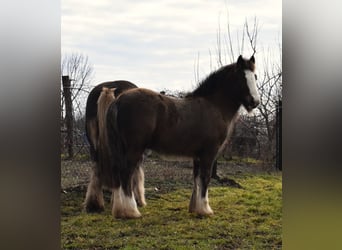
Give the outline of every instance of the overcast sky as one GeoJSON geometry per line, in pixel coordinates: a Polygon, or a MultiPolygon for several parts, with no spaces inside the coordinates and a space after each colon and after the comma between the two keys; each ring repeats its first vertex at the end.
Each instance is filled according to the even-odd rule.
{"type": "MultiPolygon", "coordinates": [[[[258,58],[263,58],[263,51],[271,51],[274,58],[270,60],[279,60],[279,46],[281,46],[281,29],[282,13],[280,0],[249,0],[245,1],[237,0],[140,0],[113,0],[62,0],[62,36],[61,40],[62,56],[66,53],[79,52],[87,55],[95,71],[93,85],[110,80],[129,80],[141,87],[149,88],[158,91],[166,89],[178,91],[190,91],[196,86],[195,66],[199,61],[199,78],[201,79],[211,72],[211,68],[217,68],[217,37],[219,25],[223,38],[226,33],[228,17],[233,38],[236,41],[239,32],[239,40],[246,17],[252,27],[255,16],[259,23],[256,60],[257,68],[262,68],[261,62],[258,66],[258,58]]],[[[251,51],[245,46],[243,54],[246,58],[251,56],[251,51]]],[[[230,63],[229,57],[225,62],[230,63]]]]}

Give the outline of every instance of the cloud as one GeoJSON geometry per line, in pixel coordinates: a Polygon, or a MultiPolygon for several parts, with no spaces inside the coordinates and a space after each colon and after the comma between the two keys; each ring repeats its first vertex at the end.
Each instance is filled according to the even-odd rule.
{"type": "Polygon", "coordinates": [[[94,85],[103,81],[118,79],[135,80],[145,87],[154,89],[191,90],[195,84],[194,64],[200,54],[200,74],[203,78],[210,70],[210,62],[209,49],[212,54],[212,62],[215,58],[216,40],[219,21],[221,21],[222,34],[226,29],[227,8],[229,15],[229,20],[232,30],[241,30],[246,17],[252,18],[257,17],[262,28],[259,39],[260,43],[264,45],[274,41],[281,31],[281,1],[270,1],[266,0],[256,1],[220,1],[192,0],[188,1],[178,0],[156,1],[118,1],[62,0],[62,53],[78,51],[88,55],[91,62],[93,63],[96,75],[94,85]]]}

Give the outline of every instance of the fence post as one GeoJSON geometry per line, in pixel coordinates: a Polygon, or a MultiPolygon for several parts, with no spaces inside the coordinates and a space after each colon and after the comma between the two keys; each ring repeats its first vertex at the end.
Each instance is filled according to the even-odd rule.
{"type": "Polygon", "coordinates": [[[280,170],[282,170],[282,102],[280,99],[277,104],[276,111],[276,168],[280,170]]]}
{"type": "Polygon", "coordinates": [[[65,103],[65,118],[67,133],[66,137],[68,152],[68,158],[70,158],[70,159],[74,157],[73,146],[73,111],[72,102],[71,85],[71,81],[68,76],[62,76],[63,91],[65,103]]]}

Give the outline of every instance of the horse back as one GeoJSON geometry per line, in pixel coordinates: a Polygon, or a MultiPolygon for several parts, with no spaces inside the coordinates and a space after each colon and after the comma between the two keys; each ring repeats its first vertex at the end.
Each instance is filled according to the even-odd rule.
{"type": "Polygon", "coordinates": [[[163,153],[168,154],[183,155],[192,157],[206,146],[218,148],[225,138],[227,126],[215,108],[209,103],[203,99],[186,98],[182,99],[178,98],[171,98],[146,89],[139,88],[129,90],[122,94],[112,105],[116,105],[117,111],[117,120],[118,126],[128,145],[134,145],[135,147],[148,148],[163,153]]]}
{"type": "MultiPolygon", "coordinates": [[[[164,96],[150,90],[140,88],[129,90],[119,96],[113,104],[117,112],[116,121],[117,119],[118,128],[127,141],[134,141],[134,145],[149,144],[154,134],[161,122],[165,122],[165,114],[170,106],[164,96]]],[[[111,107],[108,119],[114,114],[111,107]]],[[[170,116],[169,121],[173,120],[170,116]]]]}
{"type": "Polygon", "coordinates": [[[122,80],[117,80],[119,81],[114,81],[104,82],[100,84],[99,84],[92,89],[88,96],[86,106],[86,119],[92,119],[96,117],[97,115],[97,102],[100,95],[103,87],[112,88],[116,88],[115,91],[115,96],[117,96],[123,92],[128,89],[135,88],[137,88],[137,86],[131,82],[122,80]]]}

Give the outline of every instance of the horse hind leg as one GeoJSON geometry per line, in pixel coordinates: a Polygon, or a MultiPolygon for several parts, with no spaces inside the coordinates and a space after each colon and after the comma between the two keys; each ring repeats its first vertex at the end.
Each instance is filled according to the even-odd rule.
{"type": "Polygon", "coordinates": [[[90,181],[87,188],[86,196],[84,204],[85,209],[87,213],[96,213],[104,211],[104,200],[103,196],[102,185],[97,173],[96,166],[92,168],[92,171],[90,181]]]}
{"type": "Polygon", "coordinates": [[[193,173],[194,177],[194,185],[189,207],[189,212],[194,213],[200,215],[212,215],[213,211],[209,205],[208,190],[208,185],[210,181],[211,171],[212,165],[212,161],[208,160],[199,160],[195,159],[194,162],[194,169],[193,173]]]}
{"type": "Polygon", "coordinates": [[[128,219],[141,217],[141,215],[137,207],[137,204],[135,200],[133,192],[129,193],[128,195],[122,187],[123,186],[120,186],[113,189],[112,194],[113,205],[112,210],[112,215],[116,218],[128,219]]]}
{"type": "Polygon", "coordinates": [[[120,176],[120,184],[118,187],[114,187],[112,193],[113,197],[112,198],[113,202],[112,213],[115,218],[124,218],[122,219],[138,218],[142,216],[138,209],[133,190],[132,186],[133,182],[133,177],[134,173],[138,167],[138,162],[139,164],[141,157],[141,153],[139,156],[135,155],[128,154],[127,159],[128,159],[126,168],[121,170],[119,174],[120,176]]]}
{"type": "Polygon", "coordinates": [[[142,166],[139,166],[135,171],[133,177],[133,190],[138,206],[142,207],[145,206],[146,206],[145,196],[144,181],[144,172],[142,166]]]}

